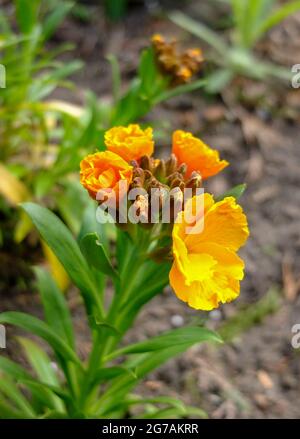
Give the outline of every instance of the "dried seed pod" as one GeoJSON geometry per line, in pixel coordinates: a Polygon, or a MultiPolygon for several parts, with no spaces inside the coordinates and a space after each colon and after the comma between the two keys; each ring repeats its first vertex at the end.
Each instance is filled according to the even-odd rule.
{"type": "Polygon", "coordinates": [[[167,184],[170,185],[172,184],[173,180],[177,179],[181,180],[183,179],[182,174],[181,174],[177,171],[174,172],[174,173],[168,176],[167,180],[167,184]]]}
{"type": "Polygon", "coordinates": [[[186,188],[200,188],[202,184],[202,179],[201,174],[195,171],[193,171],[189,179],[185,184],[186,188]]]}
{"type": "Polygon", "coordinates": [[[132,168],[138,168],[139,166],[137,161],[136,160],[132,160],[128,163],[132,166],[134,167],[132,168]]]}
{"type": "Polygon", "coordinates": [[[183,207],[184,200],[183,191],[178,187],[176,192],[172,191],[171,195],[170,196],[170,217],[171,223],[174,223],[176,219],[179,212],[182,211],[183,207]]]}
{"type": "Polygon", "coordinates": [[[140,178],[143,182],[145,179],[145,174],[144,170],[139,167],[133,170],[133,178],[140,178]]]}
{"type": "Polygon", "coordinates": [[[170,187],[171,189],[178,188],[183,191],[185,187],[185,183],[182,179],[178,178],[179,179],[175,179],[171,182],[170,187]]]}
{"type": "Polygon", "coordinates": [[[168,176],[173,173],[177,169],[178,165],[178,162],[176,156],[173,154],[171,154],[170,158],[167,160],[165,164],[166,168],[166,176],[168,176]]]}
{"type": "Polygon", "coordinates": [[[154,174],[157,179],[161,180],[165,178],[166,174],[166,165],[164,160],[159,160],[159,161],[156,167],[155,166],[154,174]]]}
{"type": "Polygon", "coordinates": [[[185,175],[187,171],[187,165],[184,163],[182,163],[178,168],[177,170],[180,174],[185,175]]]}

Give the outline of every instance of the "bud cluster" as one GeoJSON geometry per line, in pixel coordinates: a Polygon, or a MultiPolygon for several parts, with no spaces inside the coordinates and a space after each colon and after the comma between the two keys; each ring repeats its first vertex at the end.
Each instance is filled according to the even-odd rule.
{"type": "Polygon", "coordinates": [[[183,52],[178,50],[177,40],[175,39],[168,41],[162,36],[157,34],[152,37],[152,42],[158,65],[161,71],[171,77],[171,85],[175,86],[189,82],[193,76],[199,72],[204,60],[201,49],[197,48],[190,48],[183,52]]]}
{"type": "Polygon", "coordinates": [[[168,159],[157,159],[147,156],[143,156],[139,162],[135,161],[129,162],[133,167],[133,178],[128,191],[135,189],[142,189],[143,193],[138,194],[134,202],[137,214],[148,216],[147,221],[141,221],[151,223],[150,217],[151,207],[152,203],[158,203],[160,211],[158,216],[161,217],[161,214],[167,202],[170,210],[170,222],[173,223],[176,218],[176,213],[183,209],[184,197],[185,189],[191,189],[190,196],[194,196],[196,192],[202,185],[202,179],[200,173],[194,171],[187,180],[186,175],[187,168],[185,164],[179,164],[176,155],[172,154],[168,159]]]}

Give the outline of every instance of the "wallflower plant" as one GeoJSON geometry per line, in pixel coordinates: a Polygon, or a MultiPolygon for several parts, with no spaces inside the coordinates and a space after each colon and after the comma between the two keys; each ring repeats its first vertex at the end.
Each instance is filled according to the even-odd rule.
{"type": "MultiPolygon", "coordinates": [[[[72,49],[72,44],[67,43],[51,50],[47,44],[67,15],[80,6],[68,1],[22,0],[13,0],[10,14],[6,13],[6,9],[0,10],[0,62],[6,73],[6,88],[0,88],[0,212],[8,226],[0,228],[0,239],[6,252],[13,243],[19,244],[26,239],[33,230],[33,225],[24,212],[17,210],[18,203],[26,201],[32,201],[51,208],[57,212],[73,233],[78,233],[82,218],[82,212],[87,205],[87,201],[76,175],[81,158],[94,150],[95,146],[101,149],[105,131],[112,126],[130,123],[139,119],[160,103],[172,97],[198,88],[203,85],[203,80],[199,79],[183,84],[173,84],[171,76],[160,70],[151,43],[141,52],[136,74],[126,87],[122,85],[119,63],[114,55],[107,55],[112,68],[112,98],[108,100],[96,96],[90,91],[84,92],[85,100],[81,106],[65,101],[53,99],[53,93],[59,86],[74,89],[74,85],[68,78],[84,65],[79,59],[66,63],[57,58],[63,53],[72,49]]],[[[43,245],[45,255],[52,267],[52,272],[62,287],[66,285],[67,279],[49,248],[43,245]]]]}
{"type": "Polygon", "coordinates": [[[190,407],[171,397],[141,397],[134,394],[134,388],[146,375],[171,358],[183,352],[193,345],[204,341],[221,342],[220,337],[214,332],[201,326],[189,326],[174,330],[131,344],[124,344],[124,336],[133,325],[141,309],[170,283],[177,297],[197,310],[211,310],[238,297],[245,264],[236,253],[248,237],[247,219],[236,199],[243,190],[243,185],[215,200],[212,194],[203,193],[203,182],[229,165],[220,155],[191,134],[180,131],[174,132],[172,154],[165,160],[153,157],[154,147],[151,128],[142,129],[137,124],[124,127],[115,127],[106,132],[102,150],[87,156],[81,162],[80,181],[95,204],[86,211],[77,240],[57,216],[45,208],[33,203],[24,203],[23,207],[45,241],[55,254],[80,292],[91,334],[91,349],[87,359],[77,354],[76,337],[66,299],[48,272],[42,267],[35,267],[36,278],[44,311],[44,320],[19,312],[5,312],[0,315],[0,324],[12,324],[41,338],[46,344],[40,345],[30,338],[17,337],[31,367],[31,371],[3,356],[0,357],[0,411],[2,417],[21,418],[119,418],[136,416],[146,418],[206,416],[200,408],[190,407]],[[128,199],[125,217],[133,208],[137,222],[121,221],[121,209],[124,198],[128,199]],[[169,222],[161,221],[166,199],[159,194],[169,190],[169,222]],[[153,222],[149,210],[154,203],[154,189],[158,192],[158,214],[153,222]],[[128,192],[116,196],[116,204],[110,205],[111,195],[124,183],[128,192]],[[113,225],[107,213],[109,208],[115,209],[116,217],[113,225]],[[185,190],[190,190],[190,197],[185,201],[185,190]],[[130,192],[136,190],[136,198],[129,197],[130,192]]]}

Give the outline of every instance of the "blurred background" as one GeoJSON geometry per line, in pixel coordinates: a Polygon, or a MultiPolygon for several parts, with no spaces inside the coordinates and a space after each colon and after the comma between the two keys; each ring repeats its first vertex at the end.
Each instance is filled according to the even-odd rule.
{"type": "MultiPolygon", "coordinates": [[[[116,92],[126,90],[136,75],[141,51],[150,45],[152,34],[160,34],[169,39],[176,38],[182,48],[201,47],[205,60],[198,77],[206,80],[206,86],[177,96],[155,106],[138,120],[154,127],[159,154],[169,154],[172,130],[179,129],[194,132],[232,165],[209,181],[207,188],[217,195],[244,181],[248,186],[240,201],[249,218],[251,237],[241,253],[246,262],[246,274],[238,301],[208,313],[200,313],[183,306],[169,289],[147,306],[128,336],[131,342],[189,322],[204,322],[222,335],[226,343],[218,348],[206,345],[194,347],[179,359],[173,360],[141,384],[139,390],[140,394],[180,396],[186,403],[204,408],[212,418],[300,418],[300,371],[299,350],[292,348],[292,326],[300,322],[300,147],[300,88],[292,87],[291,67],[300,63],[300,2],[252,0],[245,14],[238,9],[239,1],[203,0],[186,1],[141,0],[33,1],[26,8],[26,0],[16,2],[0,0],[0,63],[7,66],[6,87],[0,90],[0,310],[23,310],[40,316],[40,306],[31,269],[32,264],[47,263],[66,292],[78,331],[80,356],[85,357],[89,348],[80,304],[60,267],[16,207],[20,201],[32,199],[55,210],[76,234],[86,196],[78,186],[78,164],[85,151],[96,149],[105,128],[111,123],[108,119],[116,92]]],[[[20,352],[12,340],[1,354],[20,360],[20,352]]],[[[9,342],[15,332],[8,331],[9,342]]]]}

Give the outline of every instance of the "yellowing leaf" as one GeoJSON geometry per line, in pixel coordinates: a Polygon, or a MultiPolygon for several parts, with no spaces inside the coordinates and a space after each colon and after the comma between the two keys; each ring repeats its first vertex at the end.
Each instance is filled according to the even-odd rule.
{"type": "Polygon", "coordinates": [[[46,110],[59,111],[67,114],[76,118],[80,118],[82,116],[83,112],[83,108],[77,105],[71,104],[67,102],[58,100],[53,100],[51,101],[47,101],[44,105],[46,110]]]}
{"type": "Polygon", "coordinates": [[[60,289],[64,291],[67,287],[69,284],[69,278],[64,268],[48,245],[42,240],[41,241],[42,245],[44,254],[47,261],[49,265],[51,273],[56,282],[60,289]]]}
{"type": "Polygon", "coordinates": [[[8,202],[14,206],[16,206],[20,203],[25,201],[31,198],[30,193],[25,185],[17,178],[0,162],[0,193],[5,197],[8,202]]]}
{"type": "Polygon", "coordinates": [[[29,233],[34,227],[32,222],[29,216],[22,210],[20,214],[20,217],[16,225],[14,232],[14,240],[17,244],[18,243],[22,242],[23,240],[29,233]]]}

